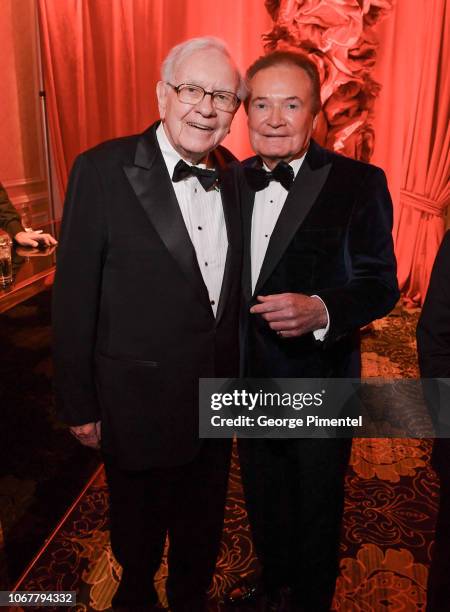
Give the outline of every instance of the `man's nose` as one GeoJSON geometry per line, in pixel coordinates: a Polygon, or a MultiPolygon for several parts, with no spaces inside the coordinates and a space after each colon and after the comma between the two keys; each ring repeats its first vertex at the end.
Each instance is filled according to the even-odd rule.
{"type": "Polygon", "coordinates": [[[284,122],[282,112],[279,106],[278,105],[274,105],[271,109],[268,117],[267,122],[271,127],[280,127],[284,122]]]}
{"type": "Polygon", "coordinates": [[[195,105],[196,110],[198,110],[202,115],[206,116],[210,116],[216,114],[216,110],[213,103],[212,94],[204,92],[205,94],[200,102],[195,105]]]}

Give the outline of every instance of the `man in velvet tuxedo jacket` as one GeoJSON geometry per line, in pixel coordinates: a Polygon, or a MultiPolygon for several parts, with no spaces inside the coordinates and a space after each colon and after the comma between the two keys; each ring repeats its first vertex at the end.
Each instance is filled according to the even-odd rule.
{"type": "MultiPolygon", "coordinates": [[[[257,60],[248,70],[248,119],[251,144],[257,156],[244,163],[245,184],[242,203],[244,246],[243,278],[245,302],[242,330],[245,375],[249,377],[358,377],[360,373],[359,328],[388,313],[398,300],[395,261],[391,236],[392,206],[383,172],[379,168],[326,151],[310,139],[320,107],[320,83],[315,65],[297,52],[277,51],[257,60]]],[[[330,609],[337,571],[337,557],[344,496],[344,479],[352,441],[335,439],[259,440],[240,440],[239,444],[241,467],[248,511],[256,550],[262,565],[262,578],[265,594],[262,610],[323,612],[330,609]]]]}
{"type": "Polygon", "coordinates": [[[213,574],[221,536],[231,440],[198,440],[198,382],[200,377],[233,377],[238,371],[238,319],[241,260],[240,221],[236,182],[228,163],[233,157],[219,144],[226,135],[246,88],[221,40],[207,38],[188,41],[172,49],[164,63],[157,91],[161,120],[142,134],[104,143],[78,156],[71,174],[65,206],[54,293],[54,330],[57,402],[64,419],[82,443],[96,447],[101,441],[110,493],[112,551],[123,568],[122,579],[112,605],[119,610],[156,610],[160,607],[152,579],[160,564],[167,532],[169,537],[167,596],[172,612],[206,611],[206,593],[213,574]]]}
{"type": "MultiPolygon", "coordinates": [[[[429,286],[417,328],[417,343],[420,371],[422,378],[450,378],[450,231],[447,231],[435,260],[429,286]]],[[[436,526],[435,538],[427,590],[427,612],[446,612],[450,607],[450,438],[435,438],[432,455],[432,464],[440,479],[440,502],[436,526]]],[[[424,381],[424,388],[430,402],[430,410],[450,410],[450,406],[445,403],[445,398],[436,380],[424,381]]]]}

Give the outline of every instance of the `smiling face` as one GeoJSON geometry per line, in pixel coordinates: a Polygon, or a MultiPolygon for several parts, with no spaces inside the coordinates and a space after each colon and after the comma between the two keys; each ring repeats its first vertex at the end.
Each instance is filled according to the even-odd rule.
{"type": "Polygon", "coordinates": [[[248,109],[248,121],[250,141],[255,153],[261,156],[266,165],[272,170],[280,160],[288,162],[303,155],[307,148],[317,119],[312,112],[312,85],[309,77],[304,70],[292,64],[270,66],[258,71],[250,81],[250,99],[248,109]]]}
{"type": "MultiPolygon", "coordinates": [[[[200,161],[223,140],[228,133],[235,111],[229,112],[218,110],[213,106],[211,96],[205,95],[202,101],[194,105],[181,102],[173,88],[161,81],[157,84],[157,94],[160,114],[167,137],[180,156],[189,161],[196,163],[200,161]]],[[[215,91],[227,91],[236,94],[238,89],[239,81],[237,71],[225,55],[214,49],[196,50],[187,57],[176,67],[172,85],[177,86],[183,83],[198,85],[210,92],[215,91]]]]}

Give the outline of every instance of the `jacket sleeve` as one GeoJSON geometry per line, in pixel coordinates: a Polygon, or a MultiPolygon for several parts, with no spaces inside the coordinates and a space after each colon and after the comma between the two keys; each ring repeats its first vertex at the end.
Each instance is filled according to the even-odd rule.
{"type": "Polygon", "coordinates": [[[0,183],[0,228],[5,230],[13,238],[18,233],[25,230],[22,225],[19,214],[9,199],[6,191],[0,183]]]}
{"type": "Polygon", "coordinates": [[[92,161],[85,154],[78,157],[71,172],[65,203],[57,256],[56,274],[53,292],[53,337],[56,403],[61,419],[72,426],[99,420],[100,415],[94,379],[94,352],[97,334],[97,321],[100,304],[102,274],[107,232],[101,178],[92,161]]]}
{"type": "Polygon", "coordinates": [[[445,236],[435,260],[426,297],[419,320],[417,330],[417,344],[420,370],[422,377],[431,378],[450,378],[450,230],[445,236]]]}
{"type": "Polygon", "coordinates": [[[394,253],[392,235],[392,225],[393,219],[392,204],[384,172],[375,166],[367,166],[367,170],[363,178],[354,203],[345,241],[345,260],[349,280],[345,286],[317,291],[317,295],[326,303],[330,318],[330,328],[325,344],[336,340],[348,333],[367,324],[373,320],[385,316],[395,305],[399,297],[398,285],[396,275],[396,261],[394,253]]]}

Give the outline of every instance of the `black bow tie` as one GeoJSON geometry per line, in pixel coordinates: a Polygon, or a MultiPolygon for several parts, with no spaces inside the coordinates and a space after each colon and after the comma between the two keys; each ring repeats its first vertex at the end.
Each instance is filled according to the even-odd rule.
{"type": "Polygon", "coordinates": [[[204,189],[207,191],[214,185],[218,178],[218,174],[217,170],[211,170],[200,168],[196,166],[191,166],[181,159],[180,159],[176,165],[173,172],[172,181],[177,182],[191,176],[196,176],[204,189]]]}
{"type": "Polygon", "coordinates": [[[273,170],[269,172],[259,167],[245,167],[244,172],[247,182],[253,191],[259,191],[267,187],[271,181],[278,181],[287,190],[289,190],[294,180],[294,169],[287,163],[281,160],[273,170]]]}

